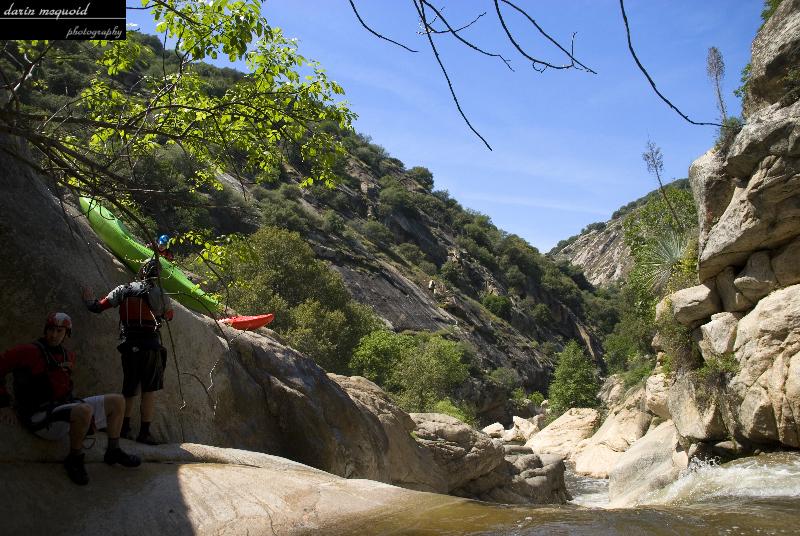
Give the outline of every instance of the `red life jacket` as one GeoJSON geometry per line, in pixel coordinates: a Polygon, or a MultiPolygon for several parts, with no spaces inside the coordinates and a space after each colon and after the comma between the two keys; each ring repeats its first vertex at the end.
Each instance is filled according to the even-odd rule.
{"type": "Polygon", "coordinates": [[[133,285],[128,285],[124,292],[124,298],[119,308],[120,320],[127,333],[131,330],[142,332],[155,332],[158,328],[157,316],[150,306],[148,300],[148,294],[154,287],[148,284],[145,284],[136,289],[133,285]]]}

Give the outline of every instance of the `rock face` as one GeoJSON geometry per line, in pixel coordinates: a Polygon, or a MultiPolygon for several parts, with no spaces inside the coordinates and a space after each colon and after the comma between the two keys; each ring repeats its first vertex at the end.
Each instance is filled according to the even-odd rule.
{"type": "Polygon", "coordinates": [[[449,489],[441,469],[435,462],[410,434],[415,430],[416,424],[410,416],[396,405],[386,393],[373,383],[361,377],[348,377],[330,374],[328,375],[339,384],[365,413],[376,416],[387,439],[385,450],[389,481],[394,485],[414,490],[441,493],[448,493],[449,489]]]}
{"type": "Polygon", "coordinates": [[[624,243],[624,232],[621,227],[624,217],[607,221],[603,231],[594,230],[583,235],[574,242],[557,253],[553,257],[556,261],[567,260],[572,264],[583,268],[585,276],[590,283],[597,286],[609,284],[625,278],[634,265],[630,252],[630,248],[624,243]]]}
{"type": "Polygon", "coordinates": [[[545,464],[537,454],[529,453],[507,455],[501,440],[492,439],[451,417],[439,414],[411,414],[416,426],[414,432],[421,448],[436,462],[447,483],[448,492],[457,496],[491,502],[511,504],[551,503],[562,504],[571,498],[566,490],[564,479],[565,466],[559,457],[545,464]]]}
{"type": "Polygon", "coordinates": [[[530,439],[526,444],[533,452],[543,454],[556,454],[571,461],[577,460],[600,424],[600,415],[598,411],[590,408],[574,408],[569,410],[530,439]]]}
{"type": "MultiPolygon", "coordinates": [[[[800,447],[800,431],[796,416],[800,414],[800,387],[797,374],[800,366],[800,288],[800,159],[800,88],[785,76],[788,68],[796,68],[800,59],[800,0],[784,0],[753,42],[749,92],[745,107],[746,124],[727,150],[707,153],[693,164],[689,172],[701,225],[698,266],[700,283],[717,291],[719,309],[709,305],[700,313],[700,299],[689,300],[672,310],[678,320],[693,327],[703,324],[694,334],[706,366],[704,378],[693,374],[679,374],[669,387],[668,408],[679,435],[695,443],[710,443],[731,437],[744,443],[764,443],[800,447]]],[[[683,292],[699,296],[698,287],[683,292]]]]}
{"type": "Polygon", "coordinates": [[[681,470],[688,466],[688,457],[678,441],[675,427],[671,421],[666,421],[631,446],[619,459],[610,476],[609,489],[609,505],[613,508],[632,506],[642,494],[658,489],[676,480],[681,470]]]}
{"type": "Polygon", "coordinates": [[[150,447],[123,440],[126,449],[143,457],[145,463],[137,469],[127,470],[102,464],[100,448],[91,449],[86,456],[95,455],[87,464],[90,482],[83,494],[67,479],[59,463],[0,464],[0,495],[3,499],[0,509],[4,534],[78,534],[89,536],[112,534],[138,534],[180,536],[213,536],[221,534],[324,534],[344,523],[355,525],[410,511],[422,515],[429,509],[458,507],[465,500],[441,495],[424,494],[369,480],[344,479],[289,460],[255,452],[187,444],[150,447]],[[42,489],[58,498],[42,508],[42,489]]]}
{"type": "Polygon", "coordinates": [[[744,115],[748,118],[759,110],[780,101],[786,95],[786,88],[782,79],[787,69],[797,67],[800,57],[800,3],[796,0],[784,0],[753,42],[751,49],[752,53],[751,70],[749,82],[749,93],[745,103],[744,115]]]}
{"type": "Polygon", "coordinates": [[[651,419],[645,408],[645,388],[630,391],[624,402],[611,410],[599,430],[594,434],[583,452],[576,462],[575,467],[576,472],[595,478],[608,478],[620,457],[630,446],[647,432],[651,419]]]}
{"type": "Polygon", "coordinates": [[[729,382],[727,389],[727,401],[723,414],[728,428],[734,431],[736,436],[758,442],[779,442],[794,447],[800,447],[800,338],[800,285],[794,285],[773,293],[759,302],[753,311],[739,321],[735,345],[735,355],[741,367],[729,382]]]}

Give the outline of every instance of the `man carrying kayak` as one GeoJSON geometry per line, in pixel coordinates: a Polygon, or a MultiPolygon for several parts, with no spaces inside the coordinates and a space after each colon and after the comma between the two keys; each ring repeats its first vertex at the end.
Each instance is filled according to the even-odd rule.
{"type": "Polygon", "coordinates": [[[163,322],[171,320],[173,316],[171,301],[164,290],[156,285],[161,269],[160,260],[154,257],[143,263],[137,275],[137,281],[116,287],[102,300],[96,301],[91,287],[84,286],[84,298],[87,308],[96,314],[113,307],[118,307],[124,342],[117,347],[121,354],[123,373],[123,384],[122,393],[125,399],[125,416],[122,426],[122,436],[132,439],[130,424],[137,389],[141,386],[141,399],[140,404],[141,426],[136,442],[154,445],[159,443],[150,432],[155,400],[155,391],[163,389],[163,379],[166,362],[166,349],[161,344],[159,329],[163,322]]]}
{"type": "Polygon", "coordinates": [[[155,246],[151,243],[146,244],[146,247],[152,250],[157,253],[168,261],[173,262],[174,257],[173,253],[169,247],[170,237],[166,235],[159,236],[159,238],[155,246]]]}
{"type": "Polygon", "coordinates": [[[0,386],[0,421],[12,426],[21,421],[31,432],[46,440],[57,440],[68,434],[70,439],[70,453],[63,462],[69,478],[79,485],[88,484],[88,477],[84,463],[83,441],[92,426],[98,429],[106,429],[109,438],[103,461],[110,465],[119,464],[126,467],[138,467],[142,461],[137,456],[128,454],[121,450],[119,442],[125,404],[123,397],[118,394],[107,394],[81,399],[74,397],[72,375],[76,357],[63,344],[65,338],[71,336],[72,322],[69,316],[63,313],[53,313],[45,320],[44,337],[32,343],[15,346],[0,355],[0,378],[4,378],[0,386]],[[13,373],[14,395],[17,404],[12,408],[4,379],[8,373],[13,373]]]}

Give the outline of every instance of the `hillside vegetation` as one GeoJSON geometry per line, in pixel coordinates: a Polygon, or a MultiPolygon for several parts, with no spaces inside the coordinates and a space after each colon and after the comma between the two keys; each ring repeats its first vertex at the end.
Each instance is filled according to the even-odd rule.
{"type": "MultiPolygon", "coordinates": [[[[525,413],[526,398],[538,392],[546,397],[554,364],[569,341],[574,340],[601,373],[605,370],[601,340],[613,331],[620,318],[621,294],[616,287],[596,290],[576,266],[551,261],[520,237],[497,228],[489,216],[464,207],[446,191],[434,189],[434,175],[423,166],[408,167],[368,136],[354,132],[344,120],[316,120],[305,121],[302,136],[277,142],[269,149],[276,158],[254,167],[245,153],[229,147],[224,152],[225,169],[219,170],[164,138],[153,138],[150,153],[139,155],[133,165],[115,164],[116,174],[146,188],[95,193],[109,200],[143,242],[164,232],[173,237],[179,265],[199,276],[207,290],[241,314],[275,312],[274,329],[291,345],[314,359],[329,372],[368,375],[401,400],[409,411],[447,411],[467,420],[509,421],[511,413],[525,413]],[[375,341],[392,339],[387,332],[403,333],[402,351],[383,358],[375,341]],[[314,156],[303,143],[309,139],[331,140],[344,150],[314,156]],[[326,161],[329,180],[320,181],[318,156],[326,161]],[[370,287],[374,283],[399,294],[390,299],[370,287]],[[365,363],[379,363],[374,373],[365,363]]],[[[36,82],[20,92],[20,104],[28,114],[54,114],[68,107],[78,116],[84,109],[71,98],[102,82],[120,91],[147,96],[145,80],[152,76],[189,71],[207,95],[225,95],[233,85],[248,80],[247,75],[198,61],[189,62],[151,36],[133,33],[129,41],[150,53],[140,56],[126,71],[96,74],[94,58],[68,43],[63,46],[70,60],[44,62],[32,75],[36,82]]],[[[71,187],[53,186],[60,195],[72,195],[71,187]]],[[[90,129],[77,129],[74,136],[90,136],[90,129]]]]}

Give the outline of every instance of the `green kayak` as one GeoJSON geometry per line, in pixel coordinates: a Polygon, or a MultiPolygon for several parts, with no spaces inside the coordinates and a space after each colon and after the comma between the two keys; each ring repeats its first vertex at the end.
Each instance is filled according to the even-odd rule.
{"type": "MultiPolygon", "coordinates": [[[[92,199],[81,197],[80,201],[83,212],[88,218],[90,224],[100,237],[121,260],[135,272],[138,272],[142,262],[153,256],[153,251],[136,241],[122,222],[117,219],[115,215],[92,199]]],[[[204,313],[216,312],[220,309],[218,303],[207,295],[185,276],[182,271],[161,256],[162,273],[161,278],[163,288],[169,293],[171,298],[186,306],[204,313]]]]}

